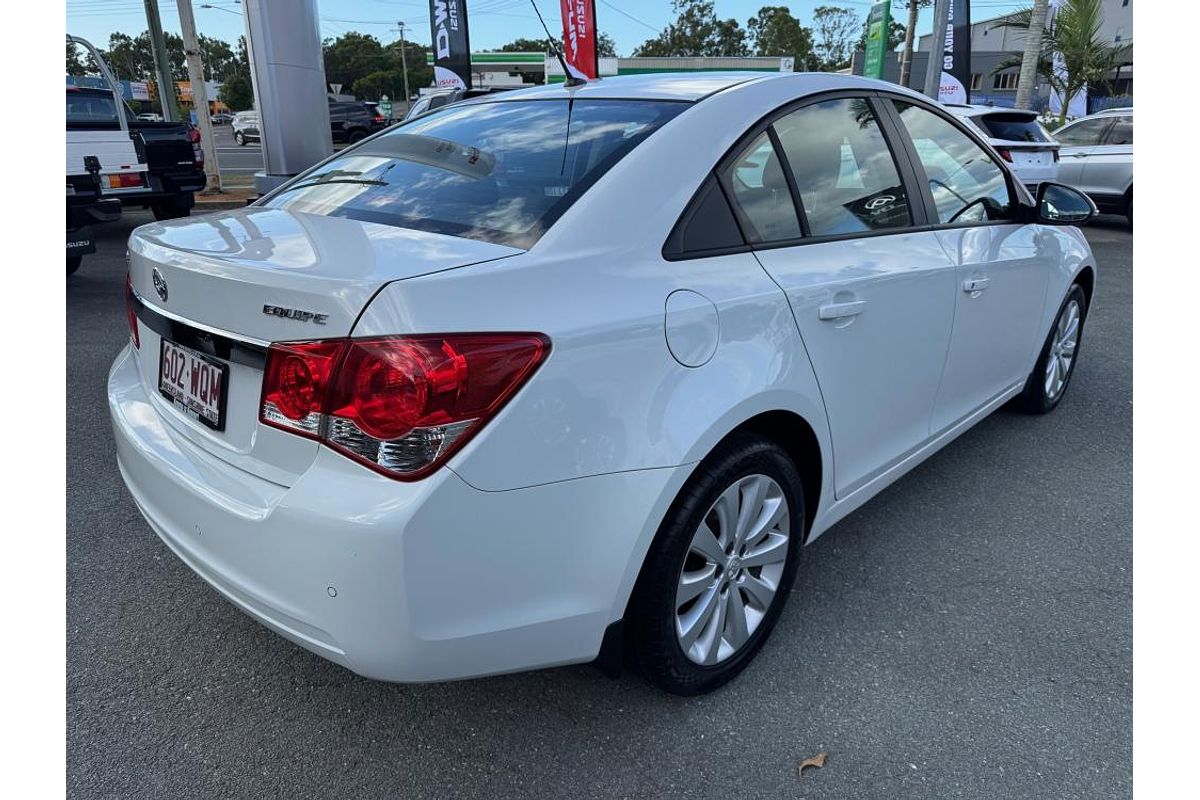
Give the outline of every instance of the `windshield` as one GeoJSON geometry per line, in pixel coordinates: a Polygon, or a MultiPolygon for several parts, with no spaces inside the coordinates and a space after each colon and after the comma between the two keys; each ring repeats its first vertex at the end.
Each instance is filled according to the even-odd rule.
{"type": "Polygon", "coordinates": [[[688,106],[681,102],[618,100],[563,100],[456,104],[401,125],[352,149],[292,181],[267,199],[265,206],[419,229],[528,248],[597,179],[654,130],[688,106]]]}
{"type": "MultiPolygon", "coordinates": [[[[113,95],[109,92],[95,92],[75,91],[67,90],[66,95],[66,124],[93,123],[103,123],[116,125],[118,122],[113,95]]],[[[128,118],[133,118],[129,111],[125,109],[128,118]]]]}

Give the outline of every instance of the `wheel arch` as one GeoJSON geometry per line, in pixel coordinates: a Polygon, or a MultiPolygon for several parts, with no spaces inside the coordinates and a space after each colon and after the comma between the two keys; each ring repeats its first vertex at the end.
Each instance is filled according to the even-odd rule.
{"type": "Polygon", "coordinates": [[[1095,286],[1095,269],[1089,265],[1085,265],[1076,274],[1071,283],[1078,283],[1084,291],[1088,310],[1090,310],[1095,286]]]}

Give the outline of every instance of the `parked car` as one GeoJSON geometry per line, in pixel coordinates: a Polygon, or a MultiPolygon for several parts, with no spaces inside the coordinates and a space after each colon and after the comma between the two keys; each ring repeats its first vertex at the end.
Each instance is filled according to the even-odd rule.
{"type": "Polygon", "coordinates": [[[1103,212],[1124,215],[1132,225],[1133,219],[1133,108],[1112,109],[1078,119],[1055,131],[1054,136],[1062,145],[1061,153],[1060,180],[1085,192],[1103,212]]]}
{"type": "Polygon", "coordinates": [[[185,123],[152,122],[139,119],[121,98],[115,80],[101,54],[85,39],[68,36],[69,41],[84,47],[106,77],[108,88],[66,87],[66,157],[67,275],[80,268],[82,256],[94,251],[90,226],[119,219],[122,207],[135,206],[151,209],[158,220],[188,215],[194,203],[194,194],[206,185],[199,131],[185,123]]]}
{"type": "Polygon", "coordinates": [[[1040,123],[1036,112],[979,105],[961,105],[947,104],[947,108],[983,136],[998,154],[1010,164],[1012,170],[1027,187],[1034,191],[1039,183],[1057,180],[1060,160],[1059,145],[1040,123]]]}
{"type": "Polygon", "coordinates": [[[335,143],[356,143],[386,126],[386,119],[376,110],[363,101],[341,102],[332,100],[328,103],[332,138],[335,143]]]}
{"type": "Polygon", "coordinates": [[[417,100],[412,103],[404,119],[409,119],[422,114],[462,100],[488,96],[499,92],[512,91],[518,87],[491,87],[493,88],[457,89],[450,89],[434,91],[420,96],[417,100]]]}
{"type": "Polygon", "coordinates": [[[234,141],[238,146],[243,146],[252,141],[260,140],[258,111],[242,111],[236,113],[231,123],[234,141]]]}
{"type": "Polygon", "coordinates": [[[210,119],[213,125],[224,125],[229,124],[234,120],[234,115],[228,112],[219,112],[210,116],[210,119]]]}
{"type": "Polygon", "coordinates": [[[614,669],[625,655],[658,686],[681,695],[710,691],[739,673],[764,643],[791,593],[803,546],[1004,403],[1041,414],[1061,403],[1076,366],[1097,265],[1077,223],[1096,211],[1084,194],[1044,182],[1036,200],[974,130],[916,92],[844,74],[716,72],[630,76],[508,93],[402,124],[330,158],[242,209],[138,228],[129,239],[129,341],[109,372],[108,393],[120,472],[145,518],[167,545],[232,603],[296,643],[368,677],[402,682],[452,679],[593,660],[614,669]]]}
{"type": "Polygon", "coordinates": [[[142,113],[137,115],[137,120],[148,122],[162,122],[163,119],[162,115],[155,113],[142,113]]]}

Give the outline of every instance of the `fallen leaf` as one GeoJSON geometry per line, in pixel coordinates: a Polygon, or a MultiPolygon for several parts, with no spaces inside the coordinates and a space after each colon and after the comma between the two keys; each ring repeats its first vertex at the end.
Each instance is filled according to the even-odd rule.
{"type": "Polygon", "coordinates": [[[820,768],[824,766],[828,756],[828,752],[822,752],[814,756],[806,759],[799,764],[798,771],[801,776],[803,775],[803,770],[808,767],[820,768]]]}

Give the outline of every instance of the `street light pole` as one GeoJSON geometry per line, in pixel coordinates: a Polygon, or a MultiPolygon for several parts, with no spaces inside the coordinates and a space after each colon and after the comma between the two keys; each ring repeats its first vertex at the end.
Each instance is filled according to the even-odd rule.
{"type": "Polygon", "coordinates": [[[174,84],[172,77],[156,0],[144,0],[145,9],[153,57],[155,64],[158,82],[158,92],[164,121],[179,121],[179,111],[175,101],[174,84]]]}
{"type": "Polygon", "coordinates": [[[207,178],[207,192],[222,192],[220,173],[212,127],[202,60],[191,0],[177,0],[184,49],[192,90],[193,99],[201,134],[201,145],[205,158],[205,170],[207,178]]]}
{"type": "Polygon", "coordinates": [[[405,24],[402,20],[398,22],[399,27],[401,46],[402,66],[405,97],[405,113],[407,114],[410,102],[409,85],[407,69],[406,56],[405,24]]]}

